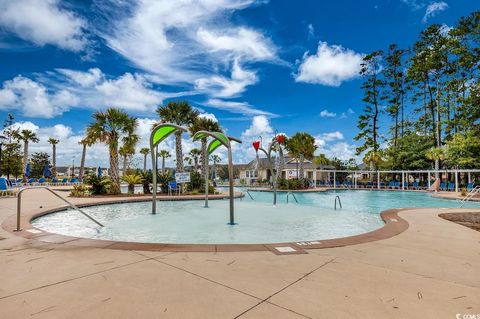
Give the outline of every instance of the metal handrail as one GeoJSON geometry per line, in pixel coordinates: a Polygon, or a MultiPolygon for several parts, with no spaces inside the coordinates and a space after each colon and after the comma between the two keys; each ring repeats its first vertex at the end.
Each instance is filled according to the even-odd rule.
{"type": "Polygon", "coordinates": [[[246,190],[246,192],[253,201],[254,199],[250,193],[249,190],[246,190]]]}
{"type": "Polygon", "coordinates": [[[340,196],[337,195],[335,198],[334,207],[335,211],[337,208],[337,200],[338,198],[338,202],[341,209],[342,207],[343,209],[341,201],[340,196]]]}
{"type": "Polygon", "coordinates": [[[290,192],[288,192],[286,198],[287,205],[289,202],[289,195],[292,195],[295,200],[295,202],[299,203],[298,202],[298,201],[294,193],[290,192]]]}
{"type": "Polygon", "coordinates": [[[465,203],[473,198],[476,194],[480,193],[480,186],[477,186],[471,190],[467,195],[466,197],[461,200],[460,208],[464,206],[465,203]]]}
{"type": "Polygon", "coordinates": [[[44,186],[38,186],[34,187],[27,187],[20,189],[18,193],[17,194],[17,226],[15,230],[16,231],[21,231],[20,225],[21,207],[21,194],[25,191],[31,189],[45,189],[47,190],[63,201],[67,203],[68,205],[82,214],[98,225],[102,227],[104,227],[102,224],[86,213],[79,208],[75,205],[58,194],[49,188],[44,186]]]}

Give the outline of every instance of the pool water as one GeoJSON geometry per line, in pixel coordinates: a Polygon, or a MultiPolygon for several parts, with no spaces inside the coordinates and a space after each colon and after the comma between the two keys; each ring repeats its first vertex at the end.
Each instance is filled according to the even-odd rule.
{"type": "MultiPolygon", "coordinates": [[[[151,202],[125,203],[87,207],[83,209],[106,226],[100,229],[85,217],[72,209],[43,216],[32,221],[33,226],[49,232],[72,236],[99,239],[138,242],[165,243],[200,243],[207,244],[271,243],[319,240],[351,236],[375,230],[385,225],[380,217],[381,211],[392,208],[421,207],[459,207],[458,201],[434,198],[427,193],[394,191],[334,190],[320,193],[295,193],[298,203],[290,196],[288,205],[286,201],[286,193],[278,193],[278,201],[276,207],[272,205],[273,193],[250,191],[253,201],[247,195],[244,199],[235,199],[235,220],[237,225],[228,225],[229,215],[229,200],[209,200],[209,208],[203,208],[203,201],[157,202],[157,215],[151,215],[151,202]],[[334,211],[334,201],[336,196],[340,196],[343,208],[334,211]]],[[[468,203],[463,207],[480,207],[480,203],[468,203]]]]}

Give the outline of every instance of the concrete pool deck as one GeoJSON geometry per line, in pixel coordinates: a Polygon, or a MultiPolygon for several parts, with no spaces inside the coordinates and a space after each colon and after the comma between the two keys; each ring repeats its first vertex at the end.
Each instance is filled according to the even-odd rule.
{"type": "MultiPolygon", "coordinates": [[[[251,318],[455,318],[456,314],[480,314],[480,233],[438,217],[438,213],[476,211],[472,209],[410,209],[399,213],[409,224],[409,228],[396,236],[378,241],[336,248],[306,249],[307,253],[287,256],[273,254],[269,251],[243,252],[182,252],[119,250],[56,244],[21,237],[0,229],[0,318],[251,318]]],[[[52,209],[65,205],[42,189],[24,193],[23,211],[27,213],[40,209],[52,209]]],[[[15,213],[16,198],[0,198],[0,224],[15,213]]],[[[91,198],[71,200],[76,204],[90,202],[91,198]]],[[[92,199],[100,202],[106,199],[92,199]]]]}

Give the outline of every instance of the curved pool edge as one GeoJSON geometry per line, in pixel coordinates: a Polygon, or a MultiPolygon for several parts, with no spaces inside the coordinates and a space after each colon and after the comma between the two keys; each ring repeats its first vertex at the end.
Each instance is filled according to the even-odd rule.
{"type": "MultiPolygon", "coordinates": [[[[386,239],[397,235],[408,229],[409,225],[407,221],[399,216],[398,213],[413,208],[391,209],[380,212],[381,219],[385,224],[381,227],[373,231],[352,236],[322,240],[315,240],[300,242],[288,242],[261,244],[188,244],[154,243],[130,242],[83,238],[63,235],[49,232],[33,227],[31,221],[36,218],[67,209],[68,205],[48,209],[39,209],[24,213],[21,218],[22,231],[14,231],[16,224],[16,214],[9,216],[2,224],[2,228],[15,235],[45,243],[58,244],[63,244],[71,246],[126,250],[151,251],[178,252],[231,252],[254,251],[271,251],[277,254],[275,247],[284,246],[291,247],[299,253],[304,252],[304,249],[321,249],[348,246],[386,239]]],[[[78,207],[86,207],[133,202],[144,202],[152,200],[147,198],[126,198],[122,199],[89,202],[77,204],[78,207]]]]}

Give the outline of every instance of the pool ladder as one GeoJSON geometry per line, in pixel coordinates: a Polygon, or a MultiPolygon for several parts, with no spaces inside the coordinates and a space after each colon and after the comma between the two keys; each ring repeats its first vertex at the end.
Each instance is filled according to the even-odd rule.
{"type": "Polygon", "coordinates": [[[290,192],[288,192],[286,198],[287,205],[289,202],[289,197],[291,194],[294,199],[297,204],[298,202],[298,201],[294,193],[290,192]]]}
{"type": "Polygon", "coordinates": [[[339,207],[342,208],[343,208],[342,205],[340,197],[338,195],[335,197],[334,208],[336,211],[337,209],[337,200],[338,198],[339,207]]]}
{"type": "Polygon", "coordinates": [[[467,196],[460,201],[460,208],[462,208],[465,204],[466,202],[471,200],[476,194],[480,193],[480,186],[477,186],[471,190],[467,195],[467,196]]]}
{"type": "Polygon", "coordinates": [[[79,208],[75,205],[58,194],[49,188],[44,186],[38,186],[34,187],[27,187],[20,189],[17,195],[17,226],[15,230],[16,231],[21,231],[20,225],[21,205],[21,196],[24,191],[31,189],[45,189],[66,203],[71,207],[79,212],[101,227],[103,227],[103,225],[92,217],[79,208]]]}
{"type": "Polygon", "coordinates": [[[246,190],[246,192],[251,199],[251,200],[255,200],[254,199],[249,191],[250,190],[246,190]]]}

